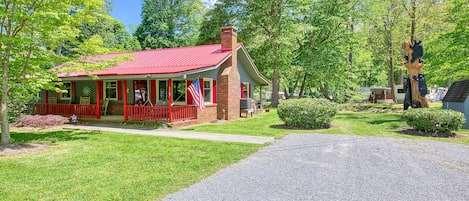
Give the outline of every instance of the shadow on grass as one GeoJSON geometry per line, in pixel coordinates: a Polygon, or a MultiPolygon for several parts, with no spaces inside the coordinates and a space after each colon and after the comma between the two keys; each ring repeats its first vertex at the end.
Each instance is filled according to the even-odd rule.
{"type": "Polygon", "coordinates": [[[337,115],[333,118],[348,119],[368,119],[369,117],[361,115],[358,115],[354,113],[341,113],[337,115]]]}
{"type": "Polygon", "coordinates": [[[37,132],[11,132],[11,137],[12,141],[16,142],[20,142],[24,143],[29,142],[51,142],[53,143],[59,141],[85,140],[89,138],[88,135],[98,134],[96,132],[74,131],[65,130],[61,130],[59,131],[37,132]]]}
{"type": "Polygon", "coordinates": [[[381,124],[385,123],[398,122],[403,122],[403,120],[399,119],[389,119],[387,120],[376,120],[370,121],[367,123],[372,124],[381,124]]]}
{"type": "Polygon", "coordinates": [[[271,125],[268,127],[276,129],[293,130],[309,130],[313,131],[316,130],[327,129],[331,127],[331,125],[328,125],[328,127],[320,128],[315,128],[317,129],[311,128],[303,128],[288,126],[285,124],[279,124],[275,125],[271,125]]]}
{"type": "Polygon", "coordinates": [[[432,137],[436,137],[449,138],[456,137],[457,134],[455,133],[439,133],[441,134],[433,133],[428,133],[416,130],[417,129],[405,129],[398,131],[398,132],[402,134],[415,136],[432,137]]]}

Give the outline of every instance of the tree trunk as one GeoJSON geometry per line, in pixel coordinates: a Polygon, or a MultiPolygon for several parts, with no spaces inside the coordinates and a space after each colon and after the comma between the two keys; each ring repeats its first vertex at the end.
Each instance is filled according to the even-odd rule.
{"type": "Polygon", "coordinates": [[[278,103],[279,94],[278,96],[279,90],[279,75],[277,70],[274,70],[274,74],[272,78],[272,90],[271,103],[272,107],[277,107],[279,102],[278,103]]]}
{"type": "Polygon", "coordinates": [[[333,97],[332,99],[329,95],[328,84],[324,84],[324,85],[320,87],[320,90],[323,95],[323,97],[331,101],[333,101],[333,97]]]}
{"type": "MultiPolygon", "coordinates": [[[[1,123],[1,127],[2,137],[1,144],[9,144],[10,142],[10,135],[8,117],[7,96],[2,95],[1,100],[0,107],[1,123]]],[[[2,89],[3,91],[3,86],[2,89]]]]}
{"type": "MultiPolygon", "coordinates": [[[[349,65],[350,69],[349,70],[350,74],[349,79],[352,84],[354,80],[353,79],[353,45],[351,42],[349,49],[349,59],[348,57],[349,65]]],[[[353,21],[353,16],[350,16],[350,23],[349,27],[350,29],[352,39],[353,37],[354,30],[353,21]]],[[[350,87],[351,90],[353,90],[353,87],[350,87]]]]}
{"type": "Polygon", "coordinates": [[[0,106],[1,126],[2,137],[1,138],[1,144],[9,144],[10,142],[10,134],[8,118],[8,86],[8,69],[5,63],[2,67],[2,72],[3,70],[2,77],[2,81],[0,106]]]}
{"type": "Polygon", "coordinates": [[[287,100],[288,99],[292,96],[291,95],[288,90],[288,88],[285,88],[284,90],[284,94],[287,100]]]}
{"type": "Polygon", "coordinates": [[[297,75],[294,86],[293,85],[292,94],[291,92],[288,96],[288,98],[292,98],[292,95],[295,93],[296,89],[298,86],[299,81],[301,78],[302,71],[300,70],[297,75]]]}
{"type": "Polygon", "coordinates": [[[395,103],[396,102],[396,98],[394,92],[394,71],[393,54],[393,49],[392,41],[389,45],[388,53],[389,59],[388,57],[389,67],[389,78],[388,83],[391,89],[391,94],[393,98],[393,102],[395,103]]]}
{"type": "Polygon", "coordinates": [[[307,73],[305,73],[303,79],[300,92],[299,95],[299,97],[302,97],[304,95],[305,91],[307,77],[307,73]]]}
{"type": "MultiPolygon", "coordinates": [[[[416,0],[411,0],[411,8],[410,15],[411,19],[410,42],[414,41],[416,39],[415,35],[416,25],[416,10],[417,12],[416,0]]],[[[404,74],[403,69],[399,69],[398,85],[399,84],[403,84],[404,76],[404,74]]]]}
{"type": "Polygon", "coordinates": [[[417,10],[416,4],[416,0],[412,0],[411,3],[411,15],[410,13],[411,19],[411,39],[410,37],[411,41],[409,42],[412,42],[416,39],[415,36],[416,17],[416,8],[417,10]]]}

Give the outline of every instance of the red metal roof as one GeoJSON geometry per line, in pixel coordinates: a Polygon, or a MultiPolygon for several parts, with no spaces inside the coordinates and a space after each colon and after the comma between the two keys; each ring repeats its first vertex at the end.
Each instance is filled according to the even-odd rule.
{"type": "MultiPolygon", "coordinates": [[[[115,66],[104,70],[94,71],[90,73],[98,76],[133,75],[156,74],[173,74],[188,71],[197,70],[205,68],[214,67],[218,65],[231,55],[231,51],[221,51],[221,44],[212,44],[214,45],[193,46],[189,47],[173,48],[140,51],[123,53],[117,53],[97,56],[91,59],[94,60],[108,60],[117,56],[132,55],[135,59],[127,61],[121,62],[115,66]]],[[[86,72],[73,72],[75,73],[60,74],[59,77],[78,77],[87,76],[86,72]]],[[[242,44],[238,43],[238,47],[242,44]]]]}

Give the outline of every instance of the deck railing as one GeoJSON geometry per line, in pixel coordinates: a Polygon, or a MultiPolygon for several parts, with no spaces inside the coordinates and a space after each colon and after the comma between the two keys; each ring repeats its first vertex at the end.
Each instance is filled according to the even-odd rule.
{"type": "Polygon", "coordinates": [[[34,106],[33,110],[33,114],[45,115],[49,114],[53,114],[66,116],[70,116],[74,114],[81,117],[95,117],[96,115],[96,105],[94,104],[65,104],[59,103],[55,104],[39,103],[35,103],[34,106]]]}
{"type": "Polygon", "coordinates": [[[127,105],[128,117],[129,120],[138,120],[153,121],[166,122],[170,122],[189,119],[194,119],[197,117],[196,108],[195,106],[137,106],[129,105],[128,107],[127,105]]]}
{"type": "MultiPolygon", "coordinates": [[[[167,122],[172,122],[177,121],[197,118],[197,114],[196,107],[191,105],[187,106],[139,106],[129,105],[125,108],[127,108],[128,119],[131,120],[152,121],[167,122]]],[[[33,110],[33,114],[38,114],[42,115],[53,114],[66,116],[70,116],[74,114],[80,117],[96,117],[96,104],[63,104],[59,103],[57,104],[35,103],[33,110]]]]}

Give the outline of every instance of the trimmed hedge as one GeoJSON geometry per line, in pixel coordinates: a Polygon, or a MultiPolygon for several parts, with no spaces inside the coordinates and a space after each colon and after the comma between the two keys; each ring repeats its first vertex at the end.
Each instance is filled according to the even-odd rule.
{"type": "Polygon", "coordinates": [[[465,123],[465,119],[464,114],[458,111],[450,110],[445,110],[433,108],[421,108],[419,109],[412,109],[404,111],[403,118],[408,125],[419,131],[425,132],[427,135],[432,136],[444,137],[451,136],[453,131],[455,131],[463,127],[465,123]]]}
{"type": "Polygon", "coordinates": [[[330,123],[335,115],[337,114],[338,109],[337,104],[326,99],[318,99],[305,98],[301,99],[291,99],[283,101],[278,105],[278,109],[277,111],[280,118],[289,127],[308,129],[326,128],[330,127],[330,123]]]}

